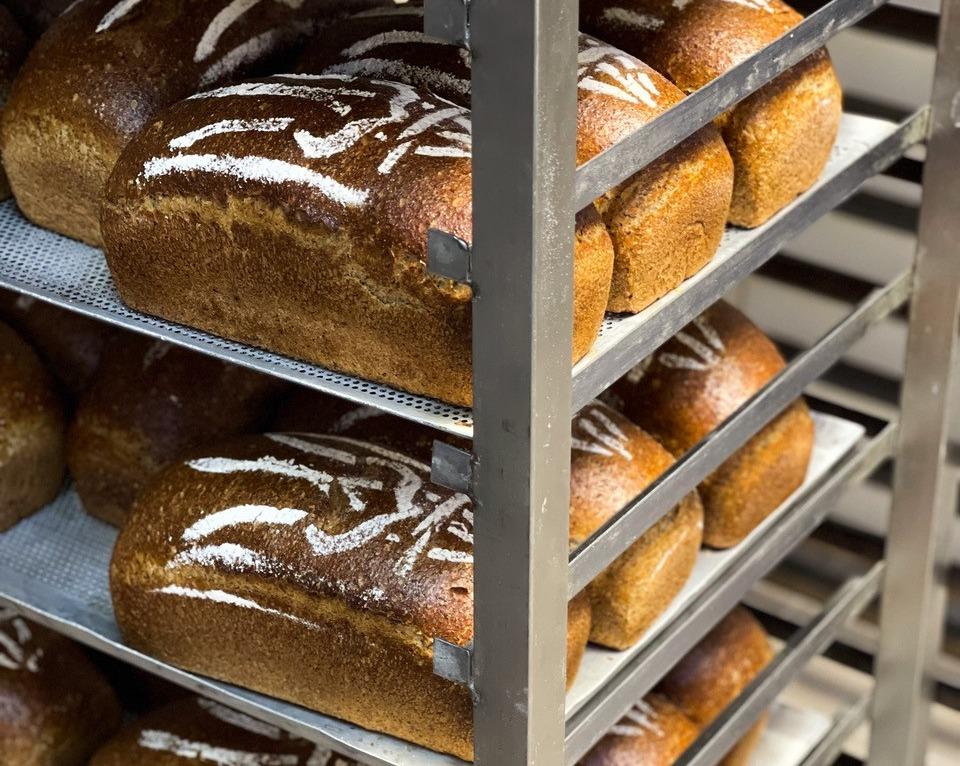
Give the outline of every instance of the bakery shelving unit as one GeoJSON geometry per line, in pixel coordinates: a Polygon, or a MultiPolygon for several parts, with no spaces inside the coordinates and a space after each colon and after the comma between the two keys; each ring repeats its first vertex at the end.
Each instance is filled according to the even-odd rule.
{"type": "MultiPolygon", "coordinates": [[[[960,156],[960,1],[944,0],[937,77],[930,105],[900,123],[845,114],[834,155],[818,184],[763,226],[752,231],[729,230],[715,261],[676,291],[633,318],[608,318],[595,348],[569,373],[571,305],[573,219],[579,209],[881,5],[880,0],[832,0],[777,41],[578,170],[574,167],[577,4],[571,0],[427,0],[427,32],[470,45],[473,51],[474,227],[472,246],[432,232],[430,268],[470,283],[474,291],[474,410],[470,412],[227,341],[132,312],[120,303],[100,252],[28,225],[10,202],[0,207],[0,284],[45,301],[432,426],[442,433],[473,437],[472,455],[438,443],[433,460],[436,478],[475,498],[475,641],[468,647],[435,644],[436,673],[471,687],[475,698],[476,760],[480,766],[573,765],[705,633],[823,519],[841,490],[896,457],[896,488],[887,559],[842,587],[793,637],[771,665],[680,760],[685,766],[714,764],[766,706],[881,592],[884,600],[875,690],[815,733],[797,763],[829,764],[848,733],[870,716],[874,724],[871,766],[912,766],[922,763],[931,659],[941,625],[942,530],[952,508],[942,474],[947,400],[955,358],[960,275],[957,161],[960,156]],[[926,143],[926,174],[918,253],[913,268],[875,291],[651,487],[571,555],[566,544],[571,415],[776,252],[789,239],[921,143],[926,143]],[[716,467],[813,382],[877,322],[900,310],[909,310],[911,330],[901,418],[881,425],[818,414],[814,459],[805,484],[741,545],[727,552],[705,552],[687,588],[638,645],[625,653],[589,650],[575,688],[564,694],[566,601],[716,467]]],[[[123,647],[112,615],[106,575],[114,531],[79,512],[76,496],[68,489],[58,501],[0,538],[0,601],[93,647],[371,764],[438,766],[459,761],[249,692],[185,673],[123,647]]]]}

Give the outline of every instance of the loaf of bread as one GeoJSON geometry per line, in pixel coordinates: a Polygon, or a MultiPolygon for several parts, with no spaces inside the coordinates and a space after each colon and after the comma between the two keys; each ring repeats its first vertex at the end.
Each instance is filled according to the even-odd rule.
{"type": "MultiPolygon", "coordinates": [[[[16,74],[27,53],[28,42],[26,37],[14,18],[5,7],[0,6],[0,116],[4,109],[16,74]]],[[[10,187],[5,173],[0,166],[0,201],[7,199],[10,195],[10,187]]]]}
{"type": "Polygon", "coordinates": [[[73,401],[87,389],[99,364],[101,355],[108,340],[116,331],[108,325],[77,313],[64,310],[45,302],[0,288],[0,320],[6,322],[22,336],[36,351],[48,369],[57,380],[64,394],[73,401]]]}
{"type": "Polygon", "coordinates": [[[579,762],[579,766],[672,766],[698,736],[700,729],[683,711],[662,694],[651,693],[627,713],[625,717],[579,762]]]}
{"type": "Polygon", "coordinates": [[[3,4],[8,8],[21,26],[31,37],[37,37],[52,23],[54,19],[74,3],[74,0],[3,0],[3,4]]]}
{"type": "Polygon", "coordinates": [[[283,390],[284,384],[273,378],[143,336],[123,334],[110,342],[93,383],[82,399],[67,434],[67,462],[85,509],[95,517],[117,526],[122,525],[136,496],[155,474],[187,451],[230,436],[259,431],[268,423],[270,400],[283,390]]]}
{"type": "MultiPolygon", "coordinates": [[[[175,105],[127,147],[110,181],[102,218],[107,260],[122,298],[133,308],[251,344],[457,404],[471,404],[471,288],[427,273],[427,230],[433,226],[469,240],[471,233],[470,113],[423,91],[400,83],[287,75],[211,90],[175,105]]],[[[597,335],[608,297],[613,257],[611,241],[594,209],[580,214],[575,259],[574,359],[584,355],[597,335]]]]}
{"type": "Polygon", "coordinates": [[[65,472],[64,451],[65,420],[63,406],[53,380],[31,348],[7,325],[0,323],[0,532],[7,529],[53,500],[60,491],[65,472]]]}
{"type": "MultiPolygon", "coordinates": [[[[758,227],[815,182],[826,163],[838,131],[842,107],[841,88],[826,50],[821,49],[716,119],[735,165],[735,180],[730,220],[735,226],[758,227]]],[[[686,3],[667,0],[582,0],[581,23],[587,31],[639,57],[673,81],[685,93],[692,93],[788,32],[802,20],[802,16],[780,0],[695,0],[686,3]]]]}
{"type": "MultiPolygon", "coordinates": [[[[713,257],[723,232],[732,194],[733,164],[716,129],[710,125],[600,199],[596,203],[611,237],[616,255],[608,309],[615,312],[634,312],[642,309],[698,271],[713,257]]],[[[470,57],[467,51],[423,35],[422,8],[406,7],[369,10],[336,23],[309,46],[300,65],[301,72],[385,78],[427,88],[461,106],[470,106],[470,57]]],[[[630,55],[584,35],[580,38],[577,162],[584,163],[682,100],[683,94],[666,79],[630,55]]]]}
{"type": "MultiPolygon", "coordinates": [[[[465,645],[473,636],[472,508],[470,498],[430,483],[428,466],[393,450],[344,437],[274,434],[241,439],[200,453],[167,469],[142,493],[118,539],[111,566],[111,588],[117,621],[130,646],[180,667],[281,698],[434,749],[472,758],[472,708],[469,690],[433,675],[433,638],[465,645]]],[[[589,599],[570,602],[568,679],[573,679],[590,630],[589,599]]]]}
{"type": "MultiPolygon", "coordinates": [[[[580,761],[579,766],[671,766],[697,738],[702,730],[715,720],[770,661],[772,652],[767,636],[762,627],[748,611],[739,607],[731,613],[681,661],[667,675],[658,688],[637,705],[580,761]]],[[[721,761],[719,766],[746,766],[764,731],[766,720],[764,715],[721,761]]]]}
{"type": "Polygon", "coordinates": [[[272,65],[283,66],[277,59],[313,30],[319,9],[330,5],[326,0],[297,0],[81,0],[57,19],[37,43],[16,81],[0,130],[0,146],[17,202],[25,215],[37,224],[95,245],[100,243],[99,216],[104,186],[123,146],[168,105],[199,90],[272,65]]]}
{"type": "Polygon", "coordinates": [[[360,766],[357,762],[301,739],[294,737],[267,723],[257,720],[207,699],[188,698],[160,708],[133,722],[97,752],[89,766],[195,766],[199,764],[219,764],[223,766],[360,766]]]}
{"type": "MultiPolygon", "coordinates": [[[[684,713],[700,727],[705,727],[714,721],[740,694],[770,661],[774,655],[766,631],[748,610],[738,607],[723,619],[660,683],[658,690],[679,706],[684,713]]],[[[747,766],[750,755],[761,736],[767,720],[764,715],[726,757],[720,766],[747,766]]]]}
{"type": "MultiPolygon", "coordinates": [[[[641,537],[587,588],[594,613],[590,641],[620,650],[635,644],[650,625],[674,599],[690,575],[702,542],[703,508],[695,491],[641,537]]],[[[625,417],[601,402],[593,402],[576,415],[572,424],[570,547],[574,549],[650,485],[674,460],[660,444],[625,417]]],[[[320,432],[365,440],[390,447],[429,463],[434,440],[439,439],[469,451],[469,441],[438,434],[435,430],[396,418],[378,410],[300,389],[281,404],[273,427],[280,430],[320,432]]]]}
{"type": "Polygon", "coordinates": [[[121,710],[112,690],[84,653],[69,640],[27,621],[8,610],[0,609],[0,762],[6,766],[85,766],[94,750],[116,730],[120,723],[121,710]]]}
{"type": "MultiPolygon", "coordinates": [[[[784,368],[784,360],[774,344],[739,311],[721,300],[613,386],[610,400],[678,457],[694,446],[784,368]]],[[[704,543],[722,549],[737,544],[782,503],[805,479],[814,440],[814,424],[804,401],[798,400],[757,434],[699,486],[705,512],[704,543]]]]}

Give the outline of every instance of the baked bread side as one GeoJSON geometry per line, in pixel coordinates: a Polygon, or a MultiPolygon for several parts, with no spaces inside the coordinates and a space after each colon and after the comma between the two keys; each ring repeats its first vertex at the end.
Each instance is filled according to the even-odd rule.
{"type": "MultiPolygon", "coordinates": [[[[749,228],[760,225],[811,186],[819,176],[828,159],[838,131],[842,110],[842,92],[827,51],[822,48],[716,120],[735,163],[735,183],[729,222],[749,228]]],[[[584,28],[638,56],[673,81],[685,94],[695,91],[789,31],[802,20],[802,16],[780,0],[761,0],[735,3],[728,0],[697,0],[687,3],[672,3],[661,0],[586,0],[581,13],[584,28]]]]}
{"type": "MultiPolygon", "coordinates": [[[[712,258],[720,241],[730,204],[733,166],[717,130],[709,126],[596,201],[612,240],[616,255],[608,310],[618,312],[637,312],[701,269],[712,258]]],[[[334,24],[306,50],[299,70],[316,74],[381,77],[424,87],[459,105],[470,106],[471,57],[468,51],[423,34],[422,8],[387,9],[367,11],[334,24]]],[[[630,55],[582,34],[579,53],[578,124],[577,160],[581,165],[650,121],[682,99],[683,94],[666,79],[630,55]]]]}
{"type": "MultiPolygon", "coordinates": [[[[712,431],[784,368],[785,362],[774,344],[738,310],[721,300],[611,388],[612,400],[623,410],[626,415],[647,430],[676,456],[682,455],[712,431]]],[[[772,421],[703,482],[699,489],[705,512],[704,543],[722,549],[737,544],[804,482],[813,446],[814,426],[806,404],[800,399],[772,421]]]]}
{"type": "Polygon", "coordinates": [[[53,380],[31,348],[7,325],[0,323],[0,443],[0,531],[7,529],[53,500],[60,491],[64,475],[64,409],[53,380]]]}
{"type": "Polygon", "coordinates": [[[0,128],[0,143],[13,190],[23,214],[39,225],[95,245],[100,245],[99,216],[104,186],[123,147],[166,106],[197,91],[266,66],[313,31],[319,11],[332,7],[322,0],[247,2],[220,0],[81,0],[55,21],[37,43],[17,79],[0,128]]]}
{"type": "Polygon", "coordinates": [[[187,451],[224,438],[257,431],[268,424],[272,399],[286,387],[278,380],[143,336],[126,334],[113,340],[104,353],[103,361],[90,388],[81,401],[67,434],[67,462],[80,497],[88,513],[115,526],[122,526],[137,495],[157,473],[187,451]]]}
{"type": "MultiPolygon", "coordinates": [[[[110,181],[103,217],[107,260],[122,298],[136,309],[338,370],[458,404],[471,404],[471,288],[426,272],[428,228],[435,227],[471,239],[471,141],[469,113],[426,92],[395,82],[290,75],[246,82],[209,91],[177,104],[127,147],[110,181]]],[[[575,309],[572,357],[579,360],[594,342],[606,307],[613,257],[611,242],[595,210],[579,215],[575,253],[575,309]]]]}
{"type": "MultiPolygon", "coordinates": [[[[472,755],[472,707],[468,690],[432,674],[433,638],[464,644],[473,637],[472,512],[469,498],[429,483],[429,468],[418,461],[382,447],[342,437],[274,434],[242,439],[198,454],[165,470],[140,497],[119,537],[111,567],[111,589],[118,623],[126,641],[139,650],[186,669],[270,694],[431,748],[469,759],[472,755]]],[[[584,644],[589,630],[589,604],[572,604],[569,641],[584,644]]]]}
{"type": "Polygon", "coordinates": [[[91,753],[118,728],[121,718],[121,710],[113,691],[83,652],[69,640],[29,622],[7,609],[0,609],[0,701],[0,763],[11,766],[27,764],[42,766],[86,766],[91,753]]]}
{"type": "Polygon", "coordinates": [[[170,704],[149,713],[130,724],[99,750],[90,762],[90,766],[195,766],[196,762],[242,766],[361,766],[357,762],[299,738],[290,735],[278,728],[204,698],[188,698],[170,704]]]}
{"type": "MultiPolygon", "coordinates": [[[[0,5],[0,116],[5,108],[13,81],[19,68],[28,51],[28,41],[22,30],[6,7],[0,5]]],[[[7,199],[11,192],[8,180],[4,171],[0,166],[0,201],[7,199]]]]}
{"type": "Polygon", "coordinates": [[[48,369],[58,381],[63,391],[73,402],[87,389],[98,367],[103,350],[110,337],[119,331],[106,324],[77,313],[61,309],[51,304],[0,288],[0,319],[6,322],[34,348],[48,369]]]}
{"type": "MultiPolygon", "coordinates": [[[[592,641],[615,649],[626,649],[635,643],[678,594],[690,576],[702,542],[703,509],[695,491],[653,526],[588,586],[593,610],[592,641]]],[[[571,478],[570,541],[574,549],[637,496],[673,463],[673,457],[650,436],[623,416],[601,403],[595,402],[583,409],[573,421],[573,443],[571,478]]]]}

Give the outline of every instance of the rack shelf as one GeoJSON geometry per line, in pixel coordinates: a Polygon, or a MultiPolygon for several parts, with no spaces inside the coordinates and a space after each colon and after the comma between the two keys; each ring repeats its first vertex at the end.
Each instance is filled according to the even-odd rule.
{"type": "MultiPolygon", "coordinates": [[[[11,605],[30,617],[83,643],[292,732],[348,753],[376,766],[448,766],[462,762],[270,698],[186,673],[129,649],[122,644],[109,598],[108,567],[117,531],[85,514],[75,493],[69,489],[54,503],[0,537],[0,603],[11,605]]],[[[681,626],[691,647],[710,627],[708,614],[690,617],[690,610],[707,594],[733,604],[778,560],[764,542],[771,534],[788,532],[796,543],[827,509],[812,495],[828,474],[851,479],[851,465],[863,468],[877,460],[876,450],[855,449],[865,433],[861,425],[817,412],[815,450],[805,484],[738,548],[722,552],[703,552],[688,586],[640,644],[626,652],[614,652],[589,646],[578,680],[568,697],[568,713],[572,721],[593,703],[611,682],[659,647],[672,653],[679,644],[671,633],[681,626]],[[751,575],[746,579],[730,576],[740,569],[751,575]]],[[[669,666],[658,657],[648,668],[644,683],[650,688],[669,666]]],[[[779,555],[785,555],[789,547],[783,546],[779,555]]]]}
{"type": "MultiPolygon", "coordinates": [[[[460,436],[472,436],[472,415],[470,411],[226,340],[130,310],[119,300],[101,251],[32,225],[19,214],[13,201],[0,205],[0,285],[106,322],[378,409],[460,436]]],[[[628,369],[671,336],[693,317],[723,295],[732,285],[767,261],[785,241],[858,189],[868,179],[890,165],[923,136],[927,113],[920,113],[901,124],[849,114],[844,116],[839,139],[830,161],[819,183],[766,225],[752,230],[729,229],[715,259],[701,272],[642,313],[632,317],[608,317],[593,351],[574,369],[574,411],[578,410],[628,369]]]]}

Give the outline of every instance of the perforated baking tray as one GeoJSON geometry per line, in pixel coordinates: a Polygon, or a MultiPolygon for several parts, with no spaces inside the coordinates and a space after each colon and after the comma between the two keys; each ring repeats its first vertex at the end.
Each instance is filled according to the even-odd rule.
{"type": "MultiPolygon", "coordinates": [[[[85,514],[74,491],[67,489],[57,501],[0,537],[0,604],[10,604],[30,617],[88,645],[283,728],[356,757],[373,765],[396,764],[403,766],[450,766],[460,761],[263,696],[183,672],[124,647],[115,622],[109,594],[108,567],[117,531],[85,514]]],[[[614,653],[590,646],[577,682],[569,697],[570,710],[576,710],[609,680],[638,650],[655,640],[660,629],[678,615],[689,601],[715,584],[733,553],[704,553],[692,579],[675,604],[634,651],[614,653]]],[[[805,484],[796,495],[813,486],[844,457],[863,434],[862,426],[831,416],[816,414],[816,440],[812,462],[805,484]]],[[[791,507],[790,499],[763,527],[775,524],[791,507]]]]}
{"type": "MultiPolygon", "coordinates": [[[[233,342],[132,311],[121,302],[100,251],[34,226],[24,219],[12,201],[0,205],[0,285],[125,328],[177,344],[437,428],[442,431],[469,437],[473,431],[470,411],[233,342]]],[[[855,191],[863,182],[902,155],[922,134],[922,115],[901,124],[846,114],[830,163],[817,186],[760,229],[728,231],[718,255],[705,270],[641,314],[633,317],[608,317],[596,346],[574,371],[574,410],[578,409],[608,385],[769,257],[790,237],[855,191]]]]}

